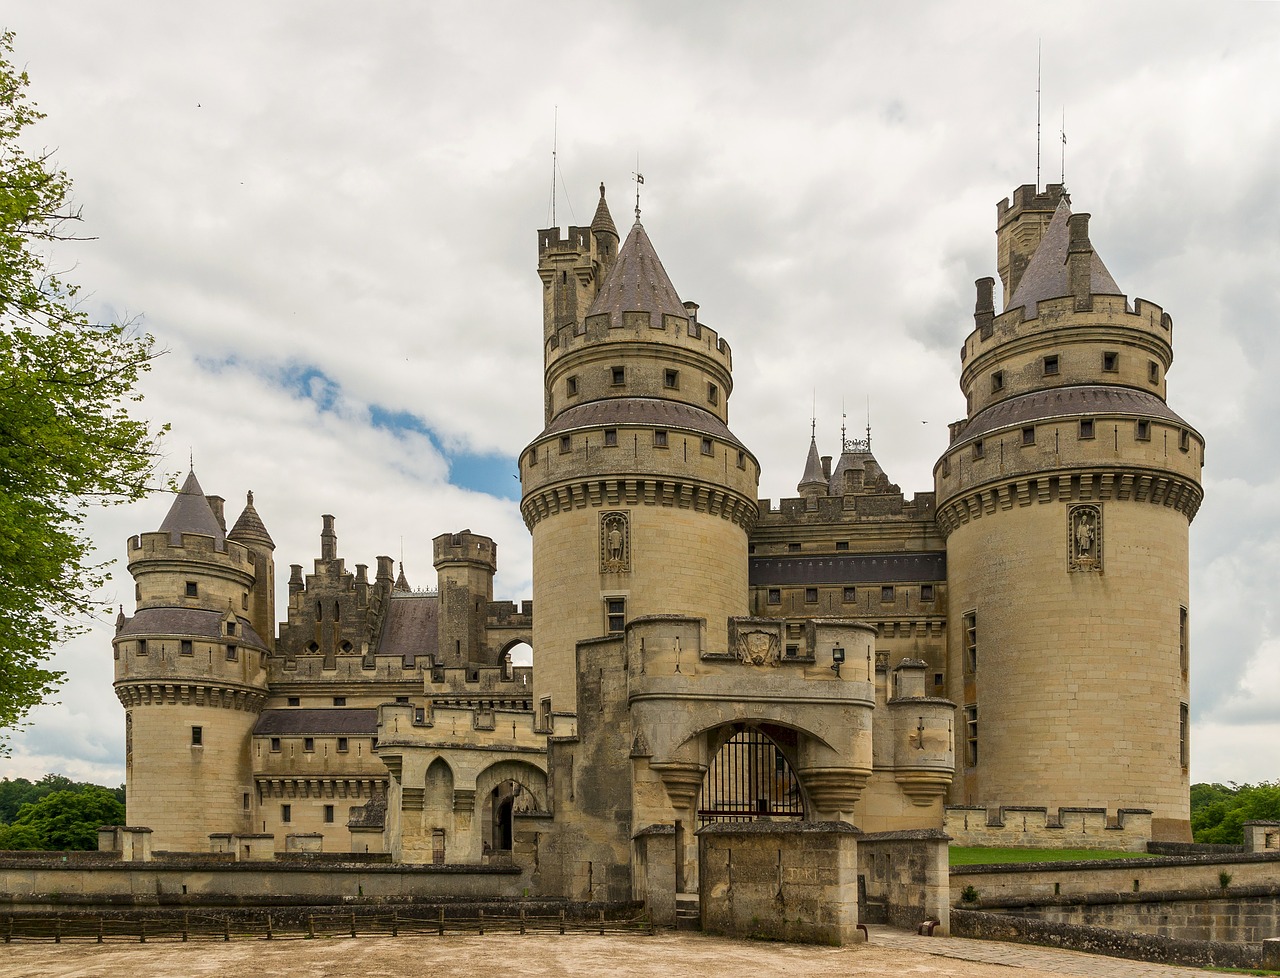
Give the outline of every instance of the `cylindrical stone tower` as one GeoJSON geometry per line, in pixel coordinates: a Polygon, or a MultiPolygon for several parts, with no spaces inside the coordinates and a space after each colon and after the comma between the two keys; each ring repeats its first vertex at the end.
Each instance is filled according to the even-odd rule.
{"type": "Polygon", "coordinates": [[[748,613],[747,535],[757,516],[758,461],[727,427],[727,407],[732,385],[730,347],[698,320],[696,304],[680,302],[638,218],[615,261],[616,235],[601,190],[601,202],[591,228],[570,228],[566,243],[557,228],[540,232],[539,271],[546,291],[544,332],[546,427],[521,455],[522,512],[533,536],[535,696],[541,709],[572,713],[576,706],[576,643],[621,632],[629,618],[672,613],[705,617],[704,640],[709,648],[727,650],[727,619],[748,613]],[[585,303],[583,282],[596,289],[581,319],[554,317],[585,303]],[[574,303],[557,296],[572,291],[574,303]]]}
{"type": "Polygon", "coordinates": [[[1155,838],[1189,839],[1187,614],[1189,525],[1202,499],[1203,438],[1165,404],[1165,375],[1172,361],[1172,319],[1150,301],[1126,299],[1091,246],[1086,214],[1073,215],[1061,186],[1040,193],[1026,186],[1000,205],[999,253],[1007,300],[1002,315],[994,315],[993,279],[979,280],[974,330],[961,348],[967,419],[952,425],[950,446],[934,468],[939,525],[948,538],[948,695],[957,705],[957,773],[951,803],[1001,806],[1090,807],[1151,809],[1155,838]]]}
{"type": "Polygon", "coordinates": [[[201,489],[192,472],[159,530],[128,540],[128,568],[135,581],[137,610],[132,618],[119,617],[114,642],[116,694],[126,711],[126,789],[129,823],[152,828],[154,849],[208,851],[210,833],[249,831],[253,786],[250,758],[250,734],[266,700],[268,644],[251,622],[257,574],[269,573],[270,551],[228,539],[221,521],[201,489]]]}

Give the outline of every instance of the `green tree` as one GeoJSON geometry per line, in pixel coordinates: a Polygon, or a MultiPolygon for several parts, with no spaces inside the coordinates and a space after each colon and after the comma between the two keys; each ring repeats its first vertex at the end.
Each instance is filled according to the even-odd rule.
{"type": "Polygon", "coordinates": [[[54,647],[87,628],[87,619],[96,612],[94,591],[107,577],[104,564],[95,564],[84,524],[88,506],[137,500],[146,492],[156,466],[159,430],[129,414],[129,405],[141,398],[136,384],[155,356],[152,338],[126,325],[94,323],[80,306],[77,290],[52,270],[50,249],[74,238],[80,211],[71,204],[71,181],[53,165],[50,151],[29,155],[20,143],[24,132],[43,116],[27,98],[28,76],[12,65],[13,34],[0,34],[0,755],[7,753],[8,732],[21,723],[30,709],[52,695],[64,677],[46,665],[54,647]]]}
{"type": "Polygon", "coordinates": [[[98,842],[97,832],[100,826],[124,824],[126,810],[110,790],[96,786],[90,786],[80,791],[57,791],[23,807],[7,831],[12,835],[20,829],[30,829],[40,841],[40,845],[22,847],[54,850],[96,850],[98,842]]]}
{"type": "Polygon", "coordinates": [[[1243,822],[1254,820],[1280,820],[1280,782],[1267,783],[1224,786],[1220,784],[1198,784],[1191,787],[1191,825],[1195,841],[1201,843],[1228,844],[1243,844],[1243,822]]]}

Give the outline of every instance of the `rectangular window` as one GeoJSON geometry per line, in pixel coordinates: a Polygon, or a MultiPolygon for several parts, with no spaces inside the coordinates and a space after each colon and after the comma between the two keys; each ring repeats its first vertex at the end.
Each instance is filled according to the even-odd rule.
{"type": "Polygon", "coordinates": [[[739,450],[737,454],[737,467],[740,469],[746,469],[746,456],[744,451],[739,450]]]}
{"type": "Polygon", "coordinates": [[[310,737],[305,737],[303,743],[304,752],[314,752],[314,738],[310,737]]]}
{"type": "Polygon", "coordinates": [[[965,766],[974,768],[978,763],[978,709],[976,704],[964,707],[965,727],[965,766]]]}
{"type": "Polygon", "coordinates": [[[281,752],[281,739],[277,737],[270,738],[270,748],[271,752],[281,752]]]}
{"type": "Polygon", "coordinates": [[[940,687],[944,685],[944,673],[934,673],[933,683],[935,687],[940,687]]]}
{"type": "Polygon", "coordinates": [[[662,448],[664,449],[668,447],[668,431],[659,429],[653,432],[653,443],[655,448],[662,448]]]}
{"type": "Polygon", "coordinates": [[[229,661],[234,661],[238,659],[238,648],[234,645],[226,645],[226,659],[229,661]]]}
{"type": "Polygon", "coordinates": [[[770,588],[767,592],[767,603],[773,605],[777,605],[781,603],[780,593],[780,589],[776,588],[770,588]]]}
{"type": "Polygon", "coordinates": [[[348,752],[348,737],[337,737],[337,744],[336,748],[338,752],[348,752]]]}
{"type": "Polygon", "coordinates": [[[1179,449],[1184,452],[1188,452],[1190,447],[1190,435],[1188,430],[1184,429],[1179,432],[1179,449]]]}
{"type": "Polygon", "coordinates": [[[1036,430],[1034,426],[1026,426],[1021,429],[1022,444],[1025,446],[1034,446],[1036,439],[1036,430]]]}
{"type": "Polygon", "coordinates": [[[856,599],[856,588],[851,586],[847,586],[843,588],[843,602],[854,602],[856,599]]]}
{"type": "Polygon", "coordinates": [[[333,699],[333,706],[337,707],[341,707],[346,706],[347,701],[345,696],[334,696],[333,699]]]}
{"type": "Polygon", "coordinates": [[[290,804],[281,804],[281,821],[286,824],[291,822],[291,817],[292,813],[290,804]]]}
{"type": "Polygon", "coordinates": [[[625,624],[625,598],[607,598],[605,602],[607,630],[611,634],[623,632],[625,624]]]}
{"type": "Polygon", "coordinates": [[[1079,423],[1079,438],[1083,440],[1094,439],[1094,421],[1091,419],[1082,419],[1079,423]]]}
{"type": "Polygon", "coordinates": [[[290,707],[296,707],[300,706],[300,697],[294,696],[287,698],[287,705],[290,707]]]}
{"type": "Polygon", "coordinates": [[[188,597],[198,597],[198,587],[197,582],[191,581],[187,581],[185,584],[185,595],[188,597]]]}
{"type": "Polygon", "coordinates": [[[679,389],[679,371],[674,369],[664,369],[664,386],[668,389],[679,389]]]}
{"type": "Polygon", "coordinates": [[[615,366],[611,368],[611,384],[614,386],[621,386],[625,384],[625,367],[621,366],[615,366]]]}
{"type": "Polygon", "coordinates": [[[1136,441],[1150,441],[1150,421],[1143,419],[1136,421],[1135,434],[1136,441]]]}
{"type": "Polygon", "coordinates": [[[250,807],[250,794],[247,792],[242,793],[242,807],[244,811],[248,811],[250,807]]]}
{"type": "Polygon", "coordinates": [[[1045,376],[1053,376],[1059,374],[1059,359],[1058,355],[1046,355],[1043,360],[1043,372],[1045,376]]]}
{"type": "Polygon", "coordinates": [[[703,437],[701,440],[701,453],[704,455],[709,456],[713,454],[713,443],[711,437],[703,437]]]}
{"type": "Polygon", "coordinates": [[[140,655],[147,655],[148,653],[147,639],[140,639],[137,643],[137,653],[140,655]]]}
{"type": "Polygon", "coordinates": [[[934,599],[934,585],[922,585],[920,591],[920,600],[923,602],[932,602],[934,599]]]}
{"type": "Polygon", "coordinates": [[[792,658],[798,657],[799,648],[798,645],[790,644],[785,647],[785,653],[787,657],[792,658]]]}
{"type": "Polygon", "coordinates": [[[835,551],[849,551],[849,541],[836,541],[835,546],[835,551]]]}
{"type": "Polygon", "coordinates": [[[1160,369],[1158,363],[1155,361],[1149,361],[1149,382],[1153,384],[1158,384],[1160,380],[1160,369]]]}
{"type": "Polygon", "coordinates": [[[242,610],[248,610],[249,606],[249,597],[248,592],[242,592],[242,610]]]}
{"type": "Polygon", "coordinates": [[[1181,670],[1185,678],[1189,670],[1188,620],[1188,610],[1182,606],[1179,611],[1179,650],[1181,670]]]}
{"type": "Polygon", "coordinates": [[[332,824],[334,822],[335,810],[335,806],[331,804],[326,804],[324,807],[323,821],[328,824],[332,824]]]}
{"type": "Polygon", "coordinates": [[[1180,758],[1181,765],[1184,770],[1189,769],[1189,711],[1188,704],[1180,704],[1179,714],[1180,758]]]}
{"type": "Polygon", "coordinates": [[[814,587],[806,587],[804,598],[806,603],[816,603],[818,600],[818,589],[814,587]]]}
{"type": "Polygon", "coordinates": [[[978,662],[977,618],[976,611],[965,614],[962,619],[964,651],[964,667],[967,674],[975,674],[978,662]]]}
{"type": "Polygon", "coordinates": [[[801,636],[802,626],[799,622],[789,622],[786,626],[786,633],[788,638],[798,638],[801,636]]]}
{"type": "Polygon", "coordinates": [[[191,746],[202,746],[202,726],[191,726],[191,746]]]}
{"type": "Polygon", "coordinates": [[[1004,387],[1004,373],[1001,369],[993,372],[991,376],[991,390],[993,393],[1001,391],[1004,387]]]}
{"type": "Polygon", "coordinates": [[[895,599],[895,595],[894,586],[890,585],[881,587],[881,598],[882,602],[893,602],[895,599]]]}
{"type": "Polygon", "coordinates": [[[980,459],[984,457],[984,445],[983,440],[979,439],[974,441],[973,446],[973,457],[976,459],[980,459]]]}
{"type": "Polygon", "coordinates": [[[801,544],[797,542],[787,543],[787,551],[792,553],[796,552],[800,552],[802,548],[801,544]]]}
{"type": "Polygon", "coordinates": [[[605,429],[604,434],[604,445],[607,447],[616,447],[618,444],[618,434],[617,429],[605,429]]]}
{"type": "Polygon", "coordinates": [[[718,405],[718,388],[716,384],[712,383],[708,383],[707,388],[707,398],[709,404],[718,405]]]}
{"type": "Polygon", "coordinates": [[[575,376],[566,377],[566,395],[571,397],[577,395],[578,391],[578,378],[575,376]]]}
{"type": "Polygon", "coordinates": [[[1118,365],[1118,353],[1113,351],[1107,351],[1102,354],[1103,360],[1102,369],[1107,372],[1117,372],[1119,368],[1118,365]]]}
{"type": "Polygon", "coordinates": [[[228,636],[232,636],[236,634],[236,621],[226,621],[226,633],[228,636]]]}
{"type": "Polygon", "coordinates": [[[561,454],[568,454],[571,450],[571,436],[565,435],[560,437],[559,444],[559,450],[561,454]]]}

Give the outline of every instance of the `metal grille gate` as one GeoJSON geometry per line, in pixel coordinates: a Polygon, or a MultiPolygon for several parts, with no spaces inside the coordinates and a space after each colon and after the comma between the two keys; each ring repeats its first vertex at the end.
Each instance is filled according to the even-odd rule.
{"type": "Polygon", "coordinates": [[[799,782],[779,747],[761,730],[749,729],[735,735],[718,750],[704,778],[697,813],[699,826],[714,822],[744,822],[763,817],[786,818],[804,818],[804,804],[799,782]]]}

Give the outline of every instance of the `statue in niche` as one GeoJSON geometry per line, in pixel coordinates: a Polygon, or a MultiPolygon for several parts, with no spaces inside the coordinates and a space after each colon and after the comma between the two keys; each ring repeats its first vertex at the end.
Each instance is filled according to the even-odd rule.
{"type": "Polygon", "coordinates": [[[778,636],[774,631],[754,630],[738,633],[737,657],[744,663],[756,666],[774,666],[778,664],[780,650],[778,636]]]}
{"type": "Polygon", "coordinates": [[[600,529],[601,541],[601,572],[606,573],[617,573],[630,571],[629,515],[625,512],[608,512],[601,515],[600,529]]]}
{"type": "Polygon", "coordinates": [[[1073,506],[1069,511],[1068,519],[1069,547],[1069,565],[1072,570],[1101,570],[1101,538],[1102,528],[1100,507],[1091,505],[1073,506]]]}

